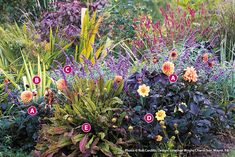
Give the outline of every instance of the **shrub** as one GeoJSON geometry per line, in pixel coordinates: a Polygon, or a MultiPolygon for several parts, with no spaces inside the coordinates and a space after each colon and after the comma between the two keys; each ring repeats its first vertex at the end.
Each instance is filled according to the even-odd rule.
{"type": "Polygon", "coordinates": [[[37,0],[39,1],[33,0],[21,0],[20,2],[16,0],[1,0],[0,3],[1,14],[0,15],[0,21],[1,23],[6,22],[22,22],[24,14],[26,14],[30,15],[31,18],[34,19],[39,17],[41,12],[45,10],[49,9],[49,5],[50,1],[42,0],[37,0]]]}
{"type": "Polygon", "coordinates": [[[44,39],[48,39],[50,28],[51,28],[55,33],[58,28],[61,31],[61,35],[64,36],[68,36],[68,38],[73,37],[73,38],[78,36],[80,32],[81,20],[81,8],[83,7],[87,7],[82,3],[77,1],[73,1],[71,2],[59,2],[54,4],[56,8],[54,12],[47,12],[43,15],[39,25],[40,33],[44,39]]]}
{"type": "Polygon", "coordinates": [[[35,100],[37,93],[34,91],[30,91],[27,87],[23,87],[23,84],[19,84],[20,89],[16,89],[13,83],[8,79],[3,77],[5,80],[1,79],[1,90],[3,94],[1,94],[0,107],[0,129],[1,133],[0,138],[0,148],[5,148],[14,150],[19,149],[28,153],[32,150],[35,145],[38,136],[38,132],[41,127],[41,123],[43,123],[43,117],[50,117],[52,110],[47,106],[51,105],[47,102],[47,97],[42,96],[35,100]],[[36,106],[38,113],[34,116],[30,116],[27,112],[27,110],[31,105],[36,106]],[[26,89],[27,91],[22,92],[21,89],[26,89]],[[31,93],[28,97],[27,93],[31,93]],[[25,95],[21,93],[26,93],[25,95]]]}
{"type": "Polygon", "coordinates": [[[178,149],[189,148],[201,145],[205,145],[211,147],[221,148],[223,146],[215,139],[215,134],[223,130],[234,126],[233,113],[230,106],[225,107],[220,104],[222,97],[214,94],[213,84],[230,77],[233,70],[231,64],[227,64],[226,67],[221,67],[216,56],[211,50],[211,48],[205,47],[203,42],[199,43],[192,40],[180,46],[176,44],[174,49],[169,50],[165,46],[159,45],[158,47],[162,51],[151,52],[149,51],[144,54],[141,59],[136,61],[137,63],[144,62],[143,69],[133,74],[126,80],[124,93],[122,98],[124,102],[127,111],[130,118],[130,123],[134,128],[132,136],[139,142],[138,148],[160,148],[173,139],[174,146],[178,149]],[[146,113],[158,114],[167,116],[160,119],[155,120],[150,124],[146,123],[143,119],[146,113]],[[176,83],[170,83],[169,78],[170,74],[175,74],[179,77],[176,83]]]}
{"type": "Polygon", "coordinates": [[[135,17],[133,26],[136,33],[135,38],[133,42],[136,49],[142,51],[148,49],[152,52],[156,49],[156,45],[162,44],[167,46],[170,50],[173,47],[175,43],[184,43],[189,36],[193,36],[196,40],[201,41],[201,39],[206,40],[212,35],[213,31],[210,30],[210,25],[204,22],[206,19],[206,12],[204,6],[199,10],[195,10],[189,7],[185,10],[179,7],[173,8],[169,5],[167,5],[166,9],[160,8],[163,19],[162,22],[159,18],[155,23],[150,16],[145,14],[139,17],[135,17]]]}
{"type": "Polygon", "coordinates": [[[0,143],[1,143],[0,147],[4,147],[12,149],[19,149],[19,148],[23,151],[30,152],[33,148],[36,143],[36,142],[38,135],[38,131],[41,127],[40,125],[42,121],[42,117],[49,117],[51,113],[51,111],[47,108],[45,108],[45,104],[42,99],[36,102],[28,104],[29,105],[22,104],[18,101],[18,97],[19,93],[16,91],[17,92],[12,91],[8,91],[8,102],[4,102],[0,104],[0,108],[2,112],[2,114],[0,118],[0,129],[1,133],[0,138],[0,143]],[[38,113],[37,115],[32,117],[33,116],[28,115],[27,110],[30,105],[34,105],[37,107],[38,113]]]}
{"type": "Polygon", "coordinates": [[[214,147],[221,147],[214,137],[215,132],[221,131],[225,128],[229,128],[234,125],[232,113],[231,111],[227,111],[225,107],[220,107],[218,103],[210,98],[210,89],[205,87],[206,82],[202,82],[200,77],[196,83],[189,83],[180,76],[177,83],[170,83],[167,76],[159,72],[154,71],[151,73],[145,70],[143,74],[137,73],[135,74],[127,80],[126,89],[127,93],[123,97],[126,108],[131,121],[130,122],[134,129],[133,135],[139,135],[135,137],[140,144],[142,145],[141,148],[155,148],[161,145],[160,142],[156,142],[155,139],[157,135],[163,136],[162,143],[167,142],[172,136],[176,137],[176,142],[175,146],[179,149],[188,148],[205,144],[214,147]],[[160,109],[164,111],[166,115],[165,119],[159,120],[154,120],[154,122],[150,124],[146,123],[143,119],[144,115],[151,112],[154,116],[160,109]],[[150,91],[149,96],[145,97],[141,96],[138,90],[143,83],[150,87],[150,91]],[[137,80],[143,80],[140,82],[137,80]]]}

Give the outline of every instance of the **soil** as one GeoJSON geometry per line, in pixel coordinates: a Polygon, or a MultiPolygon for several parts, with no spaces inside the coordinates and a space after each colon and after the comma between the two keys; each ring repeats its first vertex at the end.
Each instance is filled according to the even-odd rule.
{"type": "MultiPolygon", "coordinates": [[[[217,136],[218,140],[223,144],[224,148],[224,152],[220,151],[222,152],[213,151],[209,152],[205,152],[199,153],[199,152],[188,155],[190,157],[225,157],[231,150],[235,150],[235,130],[231,131],[233,132],[225,133],[219,133],[217,136]]],[[[197,149],[201,150],[206,148],[204,147],[200,147],[198,148],[197,149]]],[[[232,157],[231,155],[230,157],[232,157]]]]}

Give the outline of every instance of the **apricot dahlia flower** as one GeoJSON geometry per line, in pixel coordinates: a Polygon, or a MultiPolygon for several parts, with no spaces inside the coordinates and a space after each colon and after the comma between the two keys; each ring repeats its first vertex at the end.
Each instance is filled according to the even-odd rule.
{"type": "Polygon", "coordinates": [[[119,75],[117,75],[116,77],[115,75],[114,81],[117,83],[121,82],[123,79],[123,77],[119,75]]]}
{"type": "Polygon", "coordinates": [[[22,100],[24,104],[29,103],[33,98],[33,93],[30,91],[25,91],[21,93],[21,100],[22,100]]]}
{"type": "Polygon", "coordinates": [[[65,80],[63,79],[61,79],[56,82],[57,89],[62,91],[63,90],[67,88],[67,85],[65,80]]]}
{"type": "Polygon", "coordinates": [[[156,137],[155,135],[155,140],[159,142],[162,141],[163,137],[161,135],[157,135],[156,137]]]}
{"type": "Polygon", "coordinates": [[[196,70],[195,71],[194,67],[187,67],[187,69],[185,69],[185,74],[184,72],[183,78],[185,81],[194,82],[196,82],[198,77],[196,70]]]}
{"type": "Polygon", "coordinates": [[[204,63],[208,62],[209,57],[208,53],[204,53],[202,57],[202,59],[204,63]]]}

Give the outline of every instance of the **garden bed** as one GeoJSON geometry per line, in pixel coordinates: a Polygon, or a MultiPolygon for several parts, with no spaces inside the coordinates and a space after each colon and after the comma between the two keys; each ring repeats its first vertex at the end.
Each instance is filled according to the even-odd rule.
{"type": "Polygon", "coordinates": [[[0,21],[0,133],[0,156],[15,156],[54,157],[65,156],[72,157],[105,156],[112,157],[131,156],[174,157],[178,156],[207,157],[234,156],[235,142],[234,130],[235,126],[234,112],[235,104],[235,53],[234,36],[235,24],[233,2],[220,0],[204,2],[199,0],[195,2],[191,1],[138,1],[113,0],[107,1],[68,1],[58,0],[53,2],[45,0],[29,3],[25,0],[25,7],[9,2],[3,2],[0,21]],[[25,8],[23,16],[13,12],[7,19],[12,7],[16,10],[25,8]]]}

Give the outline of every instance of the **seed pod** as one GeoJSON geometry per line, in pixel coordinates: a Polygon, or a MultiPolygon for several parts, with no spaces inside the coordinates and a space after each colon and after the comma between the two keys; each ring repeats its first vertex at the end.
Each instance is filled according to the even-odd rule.
{"type": "Polygon", "coordinates": [[[117,128],[117,126],[115,125],[111,126],[114,128],[117,128]]]}
{"type": "Polygon", "coordinates": [[[128,129],[130,131],[134,130],[133,129],[133,126],[129,126],[128,129]]]}
{"type": "Polygon", "coordinates": [[[178,130],[175,130],[175,133],[176,135],[180,133],[179,132],[178,130]]]}
{"type": "Polygon", "coordinates": [[[115,123],[116,123],[117,119],[118,118],[112,118],[112,122],[115,123]]]}
{"type": "Polygon", "coordinates": [[[164,121],[160,121],[160,125],[162,126],[166,124],[165,123],[164,121]]]}

